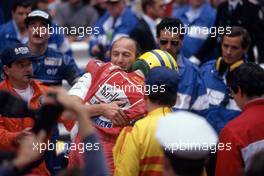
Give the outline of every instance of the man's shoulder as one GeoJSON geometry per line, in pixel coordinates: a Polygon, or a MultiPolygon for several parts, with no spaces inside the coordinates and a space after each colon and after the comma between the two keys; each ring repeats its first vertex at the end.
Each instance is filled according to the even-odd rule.
{"type": "MultiPolygon", "coordinates": [[[[145,128],[147,127],[145,126],[151,126],[155,124],[164,114],[163,113],[162,108],[159,108],[155,110],[150,112],[144,117],[136,122],[135,125],[136,125],[144,129],[145,128]]],[[[165,109],[165,113],[169,113],[166,111],[165,109]]]]}
{"type": "Polygon", "coordinates": [[[49,88],[49,87],[45,85],[41,82],[37,80],[32,80],[31,85],[34,87],[32,88],[36,90],[34,91],[38,91],[42,94],[48,90],[49,88]]]}
{"type": "Polygon", "coordinates": [[[247,129],[249,121],[248,120],[245,116],[245,115],[242,111],[242,113],[227,123],[225,127],[224,128],[225,130],[230,132],[233,133],[238,133],[236,134],[242,133],[247,129]]]}
{"type": "Polygon", "coordinates": [[[9,21],[1,25],[0,26],[0,32],[1,34],[12,33],[14,35],[13,33],[14,27],[12,20],[9,21]]]}
{"type": "MultiPolygon", "coordinates": [[[[196,79],[198,78],[196,77],[200,77],[200,69],[198,68],[199,67],[190,62],[188,58],[183,57],[183,63],[184,67],[182,69],[184,69],[183,73],[184,72],[183,78],[184,77],[186,77],[186,79],[191,79],[189,80],[196,79]]],[[[181,69],[181,68],[180,66],[179,69],[181,69]]]]}
{"type": "Polygon", "coordinates": [[[134,14],[136,13],[132,11],[130,7],[126,7],[124,10],[124,11],[121,16],[123,24],[125,22],[127,22],[127,24],[133,25],[133,24],[138,22],[138,18],[136,14],[134,14]]]}
{"type": "Polygon", "coordinates": [[[14,27],[13,22],[12,20],[9,21],[1,25],[1,28],[9,28],[9,29],[14,27]]]}
{"type": "Polygon", "coordinates": [[[199,68],[195,65],[192,63],[191,62],[188,58],[184,57],[182,57],[183,62],[184,66],[190,69],[197,71],[199,71],[199,68]]]}
{"type": "Polygon", "coordinates": [[[145,132],[143,131],[149,132],[149,127],[152,123],[151,121],[153,120],[150,115],[146,115],[146,116],[137,121],[136,122],[133,127],[132,131],[135,131],[133,132],[138,131],[141,135],[145,132]]]}
{"type": "Polygon", "coordinates": [[[134,30],[145,31],[146,29],[144,28],[148,27],[148,25],[146,21],[142,18],[140,19],[139,19],[138,23],[136,24],[138,25],[136,25],[134,30]]]}
{"type": "Polygon", "coordinates": [[[5,79],[1,81],[0,84],[0,90],[6,89],[7,88],[7,84],[5,79]]]}
{"type": "Polygon", "coordinates": [[[216,60],[211,60],[203,64],[200,68],[200,70],[204,70],[202,71],[210,69],[214,67],[216,63],[216,60]]]}

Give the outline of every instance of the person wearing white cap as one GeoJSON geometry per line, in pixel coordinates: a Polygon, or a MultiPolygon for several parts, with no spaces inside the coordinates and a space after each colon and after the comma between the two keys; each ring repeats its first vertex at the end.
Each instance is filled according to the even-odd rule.
{"type": "Polygon", "coordinates": [[[165,154],[164,170],[163,174],[167,176],[179,175],[184,176],[197,176],[206,175],[204,170],[205,162],[211,150],[216,153],[216,148],[218,139],[217,134],[207,121],[202,117],[192,113],[184,111],[179,111],[167,115],[165,118],[161,118],[157,126],[156,136],[159,142],[162,147],[165,154]]]}
{"type": "Polygon", "coordinates": [[[161,175],[162,171],[163,152],[155,137],[155,133],[157,122],[160,118],[163,118],[166,114],[171,112],[171,107],[175,104],[176,100],[176,95],[178,83],[178,75],[177,71],[168,68],[163,66],[164,67],[155,67],[150,70],[146,79],[146,90],[147,88],[151,91],[145,93],[146,99],[146,103],[148,114],[142,119],[138,121],[134,124],[133,128],[129,127],[124,128],[120,134],[116,142],[113,152],[115,167],[115,176],[120,176],[127,175],[125,176],[144,175],[161,175]]]}

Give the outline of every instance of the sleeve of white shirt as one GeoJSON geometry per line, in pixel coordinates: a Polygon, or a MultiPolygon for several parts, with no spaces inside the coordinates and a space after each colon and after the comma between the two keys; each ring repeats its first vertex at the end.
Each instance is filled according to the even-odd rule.
{"type": "Polygon", "coordinates": [[[70,95],[74,95],[80,97],[83,101],[85,98],[85,97],[87,94],[90,88],[91,84],[92,78],[90,73],[87,73],[85,74],[79,79],[77,83],[75,83],[69,91],[68,94],[70,95]]]}

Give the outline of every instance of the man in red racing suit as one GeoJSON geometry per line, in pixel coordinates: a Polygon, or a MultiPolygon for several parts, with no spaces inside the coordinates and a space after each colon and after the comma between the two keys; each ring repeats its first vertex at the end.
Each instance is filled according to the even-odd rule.
{"type": "MultiPolygon", "coordinates": [[[[144,76],[137,71],[132,72],[128,73],[123,70],[118,66],[111,63],[103,63],[99,61],[95,60],[91,60],[88,64],[86,69],[88,73],[82,76],[76,85],[70,90],[69,94],[77,96],[82,99],[84,103],[92,105],[97,104],[101,104],[110,103],[116,101],[122,101],[122,105],[121,108],[126,116],[127,123],[132,123],[136,119],[142,117],[145,113],[144,90],[144,76]]],[[[103,116],[102,113],[92,117],[95,126],[98,131],[99,137],[106,156],[110,173],[113,173],[114,167],[113,160],[112,149],[119,134],[123,127],[115,124],[109,119],[103,116]]],[[[69,167],[79,166],[83,165],[83,161],[81,153],[78,149],[74,151],[71,151],[69,159],[69,167]]],[[[80,143],[81,141],[79,135],[76,136],[75,143],[80,143]]]]}

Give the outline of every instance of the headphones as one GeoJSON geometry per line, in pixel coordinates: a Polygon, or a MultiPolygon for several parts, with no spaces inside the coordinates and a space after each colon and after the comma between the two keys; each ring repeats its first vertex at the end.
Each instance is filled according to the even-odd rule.
{"type": "Polygon", "coordinates": [[[223,74],[227,71],[232,71],[236,68],[243,64],[244,63],[246,62],[243,60],[239,60],[234,63],[231,65],[226,64],[224,60],[223,61],[222,57],[219,57],[216,62],[216,70],[218,71],[221,76],[223,76],[223,74]]]}

